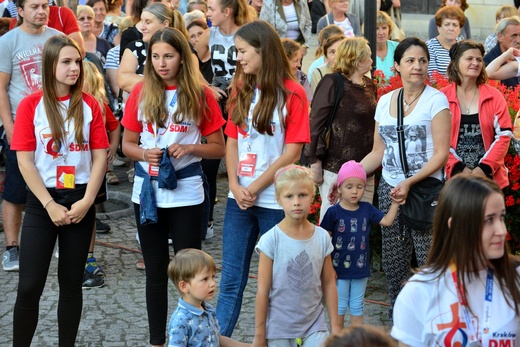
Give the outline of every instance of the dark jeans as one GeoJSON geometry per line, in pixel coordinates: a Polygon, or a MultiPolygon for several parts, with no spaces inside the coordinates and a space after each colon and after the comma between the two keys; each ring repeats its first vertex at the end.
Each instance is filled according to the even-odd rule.
{"type": "Polygon", "coordinates": [[[170,260],[168,239],[170,235],[173,241],[174,253],[186,248],[201,249],[201,240],[203,228],[207,228],[204,222],[204,202],[198,205],[170,208],[158,208],[158,223],[141,226],[139,215],[139,204],[134,204],[134,208],[141,248],[145,264],[146,282],[146,299],[150,338],[150,344],[155,345],[165,344],[166,339],[166,332],[168,301],[168,281],[167,270],[170,260]]]}
{"type": "Polygon", "coordinates": [[[74,346],[82,312],[82,286],[84,269],[95,219],[95,210],[93,205],[80,223],[59,227],[55,226],[39,201],[32,193],[28,192],[27,202],[21,235],[20,266],[18,291],[14,311],[13,334],[13,346],[30,346],[38,321],[40,298],[44,288],[56,240],[58,238],[60,253],[58,264],[58,274],[59,290],[58,313],[59,346],[74,346]]]}

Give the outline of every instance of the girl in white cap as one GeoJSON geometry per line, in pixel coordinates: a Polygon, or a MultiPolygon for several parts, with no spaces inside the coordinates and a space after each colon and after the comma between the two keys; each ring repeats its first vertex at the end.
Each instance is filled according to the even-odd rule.
{"type": "Polygon", "coordinates": [[[331,233],[333,245],[332,260],[337,276],[336,282],[338,293],[338,311],[340,328],[344,323],[344,316],[348,307],[350,311],[350,325],[363,325],[364,298],[367,282],[370,275],[370,263],[369,236],[371,224],[378,224],[389,227],[394,221],[398,210],[399,204],[393,201],[387,215],[369,203],[361,201],[366,185],[366,173],[360,163],[353,160],[343,164],[338,174],[337,186],[340,197],[339,202],[329,208],[322,221],[320,226],[331,233]]]}

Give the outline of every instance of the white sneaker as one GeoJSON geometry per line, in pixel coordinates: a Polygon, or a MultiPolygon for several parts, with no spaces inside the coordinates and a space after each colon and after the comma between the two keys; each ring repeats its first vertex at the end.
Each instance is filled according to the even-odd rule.
{"type": "Polygon", "coordinates": [[[207,229],[206,238],[205,238],[206,240],[212,238],[214,235],[214,230],[213,223],[211,223],[208,227],[207,229]]]}
{"type": "Polygon", "coordinates": [[[3,254],[3,258],[2,263],[4,272],[5,271],[19,271],[19,253],[18,248],[14,247],[6,251],[3,254]]]}

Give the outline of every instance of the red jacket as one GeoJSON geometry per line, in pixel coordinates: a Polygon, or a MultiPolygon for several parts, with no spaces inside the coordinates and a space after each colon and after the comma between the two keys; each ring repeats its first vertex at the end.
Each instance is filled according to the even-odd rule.
{"type": "MultiPolygon", "coordinates": [[[[509,185],[507,170],[504,164],[504,158],[508,151],[512,132],[512,123],[507,104],[502,94],[495,88],[485,84],[479,87],[480,97],[478,101],[479,105],[479,111],[478,116],[481,129],[483,142],[486,152],[479,162],[479,166],[484,169],[484,172],[491,170],[494,179],[501,189],[509,185]]],[[[456,84],[454,83],[440,90],[447,96],[452,117],[452,125],[449,157],[446,166],[446,172],[449,179],[455,166],[463,161],[456,153],[461,117],[461,112],[456,90],[456,84]]]]}

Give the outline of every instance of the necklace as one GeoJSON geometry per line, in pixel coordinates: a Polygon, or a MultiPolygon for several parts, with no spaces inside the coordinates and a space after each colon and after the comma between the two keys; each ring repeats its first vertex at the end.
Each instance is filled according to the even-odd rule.
{"type": "Polygon", "coordinates": [[[407,112],[414,102],[421,96],[424,91],[426,87],[426,85],[425,85],[420,93],[409,103],[404,99],[404,95],[403,98],[404,112],[407,112]]]}
{"type": "Polygon", "coordinates": [[[470,109],[475,98],[476,94],[478,90],[478,88],[476,88],[472,98],[469,105],[466,108],[466,105],[462,102],[462,98],[458,98],[461,105],[462,106],[466,109],[466,112],[463,114],[470,114],[470,109]]]}

